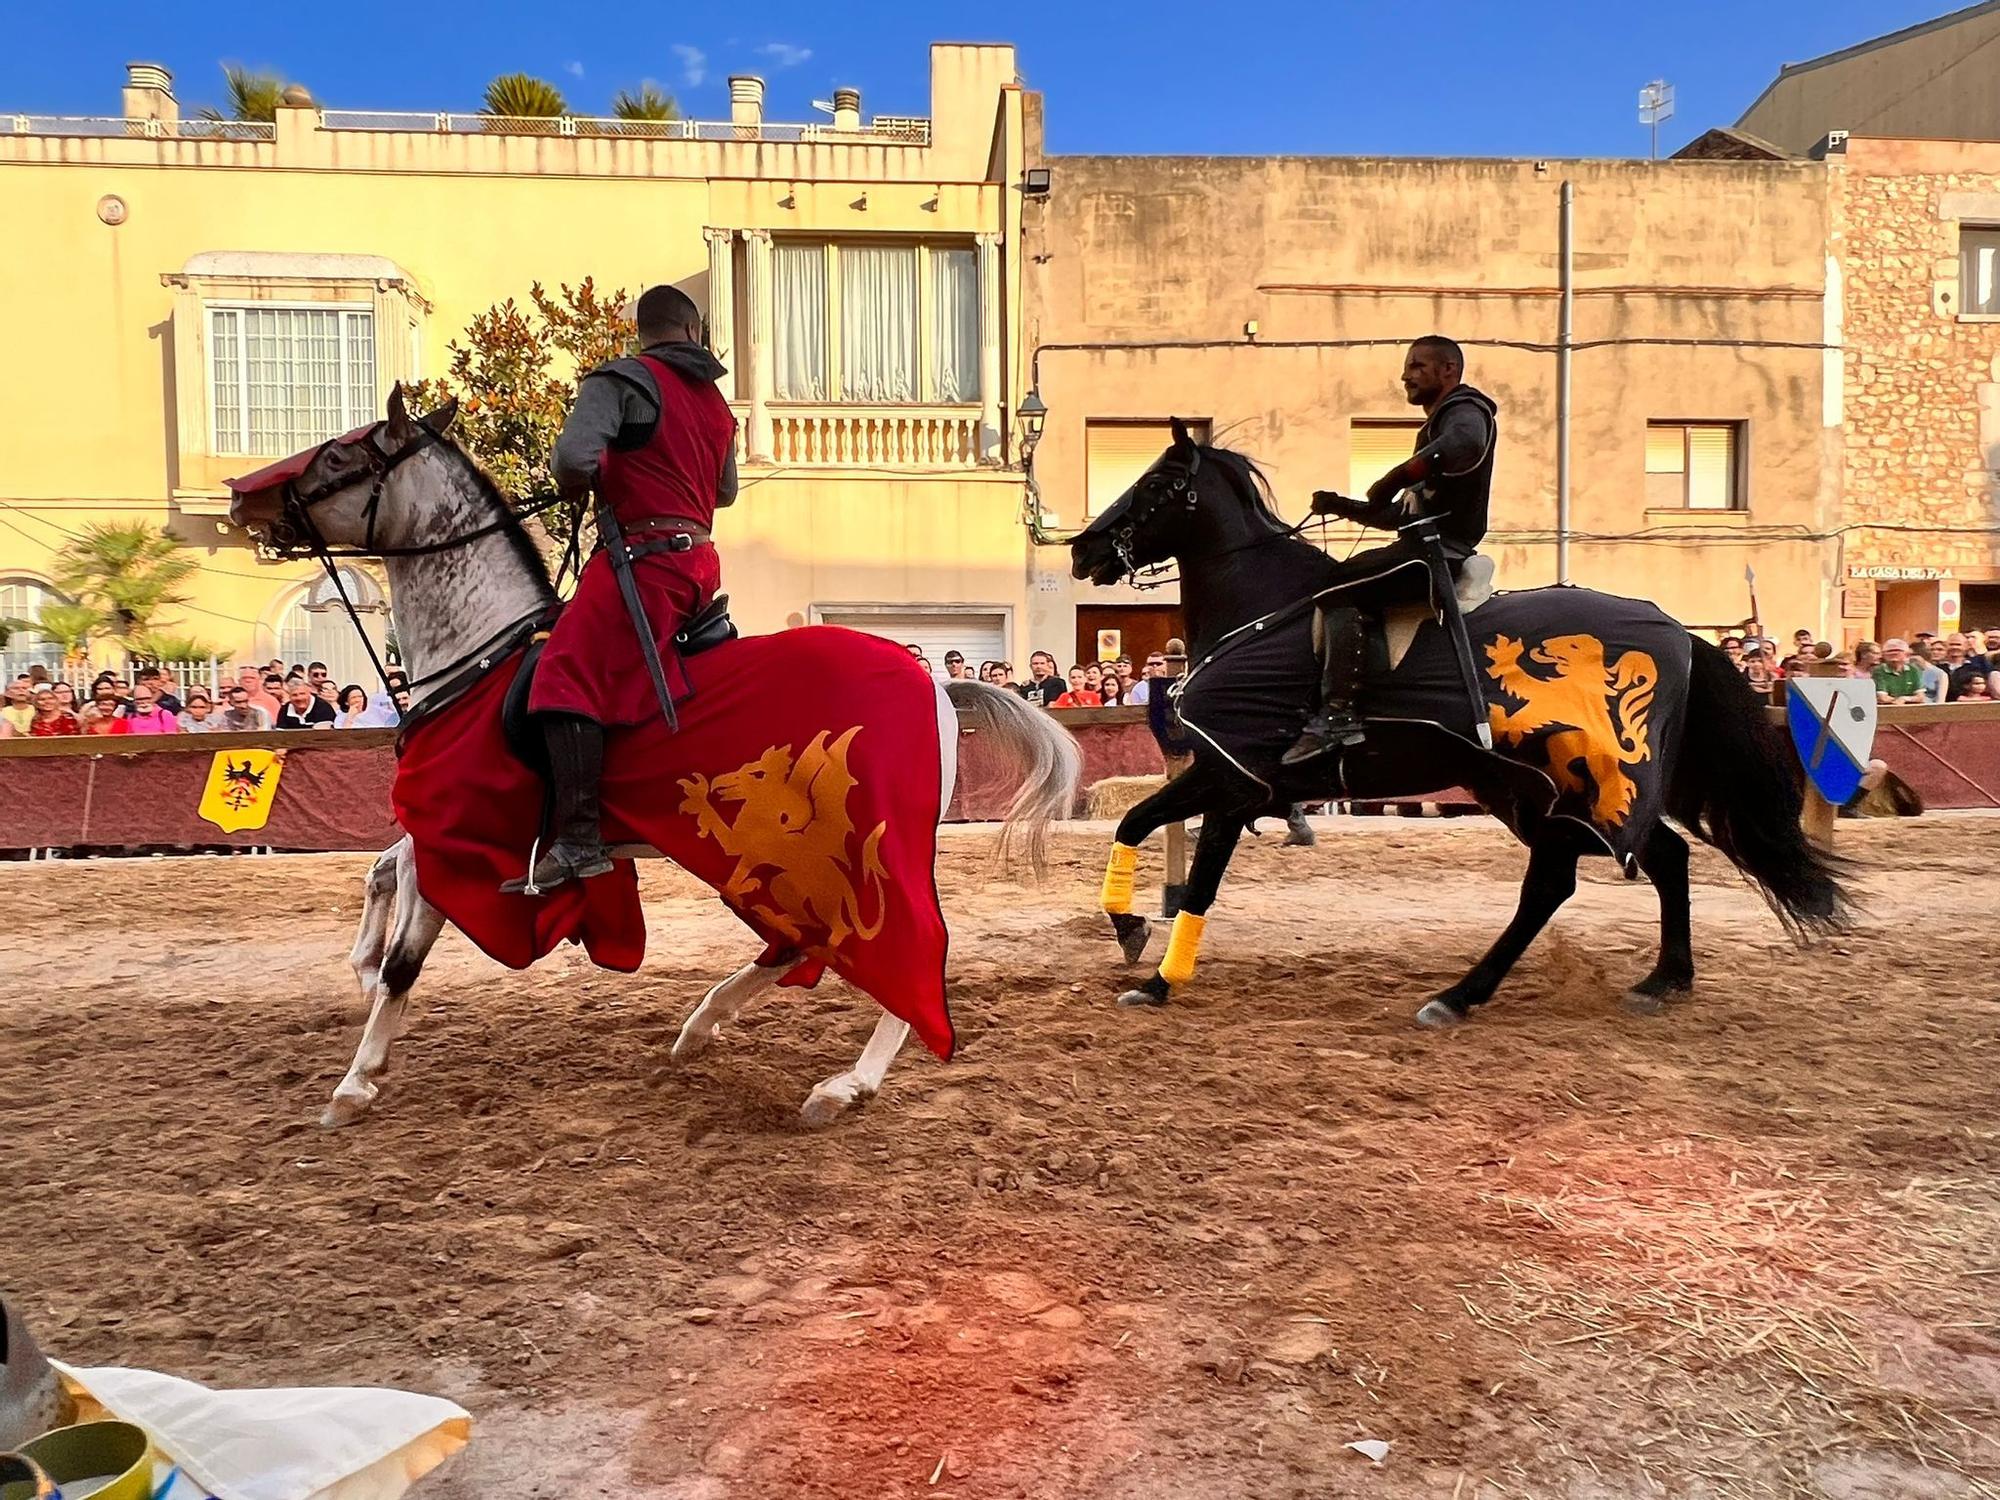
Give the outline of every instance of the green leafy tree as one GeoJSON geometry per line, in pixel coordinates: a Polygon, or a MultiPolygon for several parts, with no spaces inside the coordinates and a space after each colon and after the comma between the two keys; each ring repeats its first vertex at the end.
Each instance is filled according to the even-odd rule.
{"type": "Polygon", "coordinates": [[[237,64],[227,63],[222,65],[228,96],[227,114],[210,105],[200,110],[200,117],[208,121],[273,122],[286,84],[282,77],[272,72],[249,69],[237,64]]]}
{"type": "Polygon", "coordinates": [[[52,571],[57,586],[100,614],[105,630],[128,644],[157,629],[161,613],[189,601],[184,587],[197,572],[200,565],[161,530],[141,524],[97,523],[64,545],[54,560],[52,571]]]}
{"type": "MultiPolygon", "coordinates": [[[[577,286],[561,285],[556,296],[534,282],[525,310],[511,298],[474,317],[462,339],[450,343],[449,375],[413,386],[409,398],[419,410],[431,410],[456,396],[461,406],[451,435],[492,477],[504,493],[519,501],[554,489],[550,467],[554,446],[574,396],[577,375],[630,351],[635,329],[623,312],[629,298],[622,289],[603,297],[588,277],[577,286]]],[[[555,511],[544,514],[544,528],[559,544],[568,540],[567,520],[555,511]]]]}
{"type": "Polygon", "coordinates": [[[215,645],[191,636],[151,632],[133,639],[129,644],[133,655],[150,662],[173,665],[203,665],[223,654],[215,645]]]}
{"type": "Polygon", "coordinates": [[[511,73],[495,77],[486,87],[481,113],[489,116],[516,119],[553,118],[567,114],[567,104],[561,91],[551,83],[524,73],[511,73]]]}
{"type": "Polygon", "coordinates": [[[664,122],[680,119],[680,111],[673,97],[649,80],[642,83],[636,91],[621,90],[612,100],[612,113],[618,120],[639,122],[664,122]]]}

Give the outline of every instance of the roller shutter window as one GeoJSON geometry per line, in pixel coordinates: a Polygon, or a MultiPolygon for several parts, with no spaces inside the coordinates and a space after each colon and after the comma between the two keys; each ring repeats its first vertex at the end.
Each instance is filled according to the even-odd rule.
{"type": "MultiPolygon", "coordinates": [[[[1173,441],[1169,420],[1149,421],[1089,421],[1086,425],[1086,515],[1095,516],[1110,508],[1163,454],[1173,441]]],[[[1205,444],[1210,439],[1207,422],[1186,423],[1195,442],[1205,444]]]]}

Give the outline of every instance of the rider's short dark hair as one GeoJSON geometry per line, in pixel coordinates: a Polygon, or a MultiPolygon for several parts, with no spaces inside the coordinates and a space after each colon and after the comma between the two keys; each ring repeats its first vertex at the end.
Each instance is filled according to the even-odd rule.
{"type": "Polygon", "coordinates": [[[1461,371],[1465,369],[1465,360],[1462,348],[1456,341],[1442,335],[1434,334],[1420,337],[1412,342],[1412,349],[1428,349],[1441,355],[1448,365],[1461,371]]]}
{"type": "Polygon", "coordinates": [[[648,289],[638,299],[635,317],[637,332],[642,347],[666,341],[682,329],[699,330],[702,325],[702,316],[694,301],[678,288],[670,285],[659,285],[648,289]]]}

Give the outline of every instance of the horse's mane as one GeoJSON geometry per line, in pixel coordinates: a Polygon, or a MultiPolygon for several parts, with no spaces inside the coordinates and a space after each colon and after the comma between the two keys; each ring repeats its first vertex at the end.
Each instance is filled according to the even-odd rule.
{"type": "Polygon", "coordinates": [[[1276,511],[1272,487],[1266,475],[1250,457],[1234,450],[1218,446],[1203,446],[1199,450],[1204,459],[1217,463],[1229,477],[1233,486],[1255,514],[1266,522],[1274,530],[1290,531],[1289,527],[1276,511]]]}
{"type": "Polygon", "coordinates": [[[497,511],[500,524],[498,534],[505,538],[518,558],[548,594],[553,595],[554,591],[546,558],[527,531],[518,512],[491,476],[473,456],[448,436],[440,436],[440,446],[457,458],[461,471],[470,477],[478,493],[497,511]]]}

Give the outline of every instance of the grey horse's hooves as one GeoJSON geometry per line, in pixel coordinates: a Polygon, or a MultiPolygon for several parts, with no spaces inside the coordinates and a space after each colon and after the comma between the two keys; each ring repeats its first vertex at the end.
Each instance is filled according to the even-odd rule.
{"type": "Polygon", "coordinates": [[[1168,997],[1156,994],[1146,989],[1133,989],[1118,995],[1116,1003],[1122,1007],[1162,1007],[1168,1004],[1168,997]]]}
{"type": "Polygon", "coordinates": [[[1415,1016],[1416,1023],[1426,1028],[1440,1030],[1453,1028],[1467,1020],[1467,1016],[1442,999],[1433,999],[1423,1006],[1415,1016]]]}
{"type": "Polygon", "coordinates": [[[1125,961],[1129,963],[1138,963],[1142,958],[1152,931],[1150,922],[1144,916],[1128,913],[1111,914],[1111,921],[1125,961]]]}

